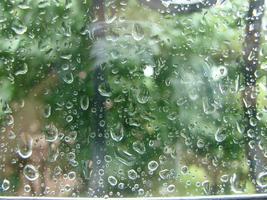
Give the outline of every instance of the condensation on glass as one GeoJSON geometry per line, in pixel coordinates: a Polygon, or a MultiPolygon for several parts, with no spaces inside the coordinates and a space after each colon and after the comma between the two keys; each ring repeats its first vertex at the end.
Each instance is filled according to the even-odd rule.
{"type": "Polygon", "coordinates": [[[267,20],[264,0],[0,0],[0,189],[0,196],[101,197],[168,197],[220,195],[237,195],[267,193],[267,85],[266,81],[267,69],[267,20]]]}

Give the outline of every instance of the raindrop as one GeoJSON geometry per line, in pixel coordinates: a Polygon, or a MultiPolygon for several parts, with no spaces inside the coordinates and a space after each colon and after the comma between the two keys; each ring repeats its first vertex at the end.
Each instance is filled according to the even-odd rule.
{"type": "Polygon", "coordinates": [[[24,190],[27,194],[28,193],[31,191],[31,186],[27,184],[24,186],[24,190]]]}
{"type": "Polygon", "coordinates": [[[80,105],[82,110],[84,110],[84,111],[88,109],[89,105],[89,97],[84,95],[83,95],[80,100],[80,105]]]}
{"type": "Polygon", "coordinates": [[[141,25],[137,23],[136,22],[133,26],[132,32],[132,36],[134,40],[139,41],[143,39],[144,37],[144,31],[141,25]]]}
{"type": "Polygon", "coordinates": [[[122,125],[118,124],[116,128],[115,129],[114,131],[112,127],[110,130],[110,133],[111,137],[114,141],[119,142],[123,139],[124,135],[124,129],[122,125]]]}
{"type": "Polygon", "coordinates": [[[24,167],[23,172],[24,176],[30,181],[33,181],[39,178],[39,174],[37,170],[33,165],[29,164],[28,164],[24,167]]]}
{"type": "Polygon", "coordinates": [[[226,174],[227,175],[222,175],[220,179],[223,183],[224,183],[228,182],[229,178],[230,177],[226,174]]]}
{"type": "Polygon", "coordinates": [[[10,181],[6,179],[4,179],[2,183],[2,187],[3,191],[7,191],[10,187],[10,181]]]}
{"type": "Polygon", "coordinates": [[[222,142],[226,139],[226,135],[223,129],[222,131],[219,127],[215,134],[215,140],[218,142],[222,142]]]}
{"type": "Polygon", "coordinates": [[[262,188],[267,188],[267,172],[263,172],[259,173],[259,174],[256,181],[257,181],[257,184],[262,188]]]}
{"type": "Polygon", "coordinates": [[[176,187],[174,187],[176,186],[172,184],[168,186],[167,189],[168,194],[169,193],[173,193],[174,192],[176,187]]]}
{"type": "Polygon", "coordinates": [[[148,89],[146,87],[142,87],[144,88],[138,90],[137,95],[137,101],[141,104],[145,104],[149,101],[150,97],[150,95],[148,89]]]}
{"type": "Polygon", "coordinates": [[[113,176],[109,176],[108,179],[108,183],[112,186],[116,186],[117,184],[117,179],[113,176]]]}
{"type": "Polygon", "coordinates": [[[244,192],[244,187],[239,184],[238,181],[237,175],[234,173],[232,177],[231,175],[230,181],[231,187],[231,191],[232,191],[237,194],[240,194],[244,192]]]}
{"type": "Polygon", "coordinates": [[[73,83],[74,79],[72,72],[68,72],[70,73],[64,73],[63,77],[63,81],[68,84],[69,84],[73,83]]]}
{"type": "Polygon", "coordinates": [[[132,169],[128,171],[128,175],[129,179],[133,180],[137,179],[138,176],[137,173],[134,169],[132,169]]]}
{"type": "Polygon", "coordinates": [[[58,136],[58,130],[55,125],[51,124],[47,125],[46,125],[43,131],[43,132],[45,136],[46,141],[51,142],[53,142],[57,140],[58,136]]]}
{"type": "Polygon", "coordinates": [[[146,152],[145,144],[143,142],[139,141],[135,141],[134,143],[133,141],[133,146],[132,144],[133,150],[142,155],[143,154],[146,152]]]}
{"type": "Polygon", "coordinates": [[[32,154],[33,141],[32,137],[31,137],[27,135],[25,135],[25,138],[18,140],[17,149],[18,147],[17,152],[20,157],[24,159],[29,158],[32,154]]]}
{"type": "Polygon", "coordinates": [[[104,83],[100,84],[98,88],[98,92],[99,92],[101,96],[106,97],[111,97],[112,94],[107,83],[104,83]]]}
{"type": "Polygon", "coordinates": [[[70,180],[74,180],[76,177],[76,172],[72,171],[68,173],[68,179],[70,180]]]}
{"type": "Polygon", "coordinates": [[[15,72],[15,76],[22,75],[26,74],[28,71],[28,65],[25,63],[24,63],[22,68],[15,72]]]}
{"type": "Polygon", "coordinates": [[[51,114],[51,106],[52,105],[48,104],[44,107],[44,113],[43,114],[45,118],[49,118],[51,114]]]}
{"type": "Polygon", "coordinates": [[[148,169],[151,171],[153,171],[157,170],[157,169],[159,165],[156,161],[150,161],[148,164],[148,169]]]}
{"type": "Polygon", "coordinates": [[[21,24],[16,24],[18,25],[13,25],[11,28],[16,34],[21,35],[27,32],[27,27],[21,24]]]}

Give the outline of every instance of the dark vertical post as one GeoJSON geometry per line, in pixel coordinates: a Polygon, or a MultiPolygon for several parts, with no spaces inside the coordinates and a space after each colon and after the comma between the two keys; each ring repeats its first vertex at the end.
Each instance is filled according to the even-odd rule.
{"type": "Polygon", "coordinates": [[[246,27],[244,49],[243,56],[244,62],[243,71],[245,88],[243,92],[243,105],[245,116],[246,129],[245,130],[246,153],[249,164],[250,177],[255,185],[258,192],[262,192],[262,188],[259,187],[256,182],[257,177],[264,168],[263,162],[264,158],[262,152],[259,147],[260,135],[260,131],[255,123],[256,123],[257,107],[256,77],[255,73],[259,63],[259,59],[260,43],[262,24],[262,20],[264,13],[264,0],[250,0],[248,13],[246,19],[246,27]],[[255,145],[253,148],[249,146],[250,141],[255,143],[255,145]]]}
{"type": "MultiPolygon", "coordinates": [[[[92,172],[89,185],[90,190],[89,191],[89,196],[99,197],[103,197],[105,192],[105,183],[104,179],[105,165],[104,160],[106,144],[105,143],[106,123],[105,102],[106,98],[99,93],[99,88],[101,85],[106,83],[104,71],[104,64],[100,64],[97,66],[95,66],[95,70],[93,74],[94,93],[93,104],[94,111],[93,115],[92,126],[93,130],[95,133],[95,137],[91,144],[92,166],[92,172]]],[[[105,22],[104,7],[104,0],[93,0],[93,10],[97,19],[97,23],[101,26],[99,30],[95,32],[95,37],[100,40],[104,39],[105,34],[104,27],[105,22]]]]}

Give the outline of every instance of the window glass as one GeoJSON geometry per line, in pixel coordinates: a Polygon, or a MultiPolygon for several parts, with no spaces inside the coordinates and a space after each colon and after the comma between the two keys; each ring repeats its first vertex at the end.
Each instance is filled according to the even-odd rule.
{"type": "Polygon", "coordinates": [[[266,85],[267,59],[267,20],[264,14],[265,0],[0,0],[0,196],[19,196],[86,197],[153,197],[225,195],[237,195],[263,193],[267,193],[267,89],[266,85]]]}

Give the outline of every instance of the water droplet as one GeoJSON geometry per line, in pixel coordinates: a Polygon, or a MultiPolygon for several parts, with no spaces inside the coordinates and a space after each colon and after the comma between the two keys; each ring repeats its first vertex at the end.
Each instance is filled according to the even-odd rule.
{"type": "Polygon", "coordinates": [[[116,186],[117,184],[117,179],[113,176],[109,176],[108,179],[108,183],[112,186],[116,186]]]}
{"type": "Polygon", "coordinates": [[[3,191],[7,191],[10,187],[10,181],[6,179],[4,179],[2,183],[2,187],[3,191]]]}
{"type": "Polygon", "coordinates": [[[119,123],[115,129],[114,131],[112,127],[110,130],[110,133],[111,137],[114,141],[119,142],[123,139],[124,135],[124,129],[122,125],[120,124],[119,123]]]}
{"type": "Polygon", "coordinates": [[[13,25],[11,29],[16,33],[16,34],[21,35],[27,32],[27,27],[21,24],[15,24],[17,25],[13,25]]]}
{"type": "Polygon", "coordinates": [[[88,109],[89,105],[89,97],[84,95],[83,95],[80,100],[80,105],[82,110],[84,110],[84,111],[88,109]]]}
{"type": "Polygon", "coordinates": [[[137,23],[136,22],[133,26],[132,32],[132,36],[134,40],[139,41],[143,39],[144,37],[144,31],[141,25],[137,23]]]}
{"type": "Polygon", "coordinates": [[[68,179],[70,180],[74,180],[76,177],[76,172],[72,171],[68,173],[68,179]]]}
{"type": "Polygon", "coordinates": [[[15,72],[15,76],[22,75],[26,74],[28,71],[28,65],[25,63],[24,63],[22,68],[18,70],[15,72]]]}
{"type": "Polygon", "coordinates": [[[31,186],[27,184],[24,186],[24,190],[27,194],[28,193],[31,191],[31,186]]]}
{"type": "Polygon", "coordinates": [[[157,169],[159,165],[156,161],[150,161],[148,164],[148,169],[151,171],[153,171],[157,170],[157,169]]]}
{"type": "Polygon", "coordinates": [[[44,107],[44,111],[43,114],[45,118],[49,118],[51,114],[51,106],[52,105],[48,104],[44,107]]]}
{"type": "Polygon", "coordinates": [[[259,173],[259,174],[256,181],[257,181],[257,184],[262,188],[267,188],[267,172],[263,172],[259,173]]]}
{"type": "Polygon", "coordinates": [[[150,95],[148,89],[145,87],[142,88],[137,91],[137,101],[141,104],[145,104],[149,101],[150,97],[150,95]]]}
{"type": "Polygon", "coordinates": [[[167,192],[169,193],[173,193],[174,192],[176,187],[174,186],[176,185],[170,184],[167,188],[167,192]]]}
{"type": "Polygon", "coordinates": [[[160,171],[159,174],[160,178],[164,180],[167,179],[169,179],[171,177],[171,173],[170,170],[166,169],[164,169],[160,171]]]}
{"type": "Polygon", "coordinates": [[[218,129],[215,134],[215,140],[218,142],[223,142],[226,138],[227,135],[225,134],[227,133],[223,132],[225,131],[219,128],[218,129]]]}
{"type": "Polygon", "coordinates": [[[227,175],[222,175],[220,179],[223,183],[224,183],[228,182],[229,178],[230,177],[226,174],[227,175]]]}
{"type": "Polygon", "coordinates": [[[129,179],[133,180],[137,179],[138,175],[136,171],[133,169],[132,169],[128,171],[128,175],[129,179]]]}
{"type": "Polygon", "coordinates": [[[74,77],[72,73],[72,72],[67,73],[67,72],[63,74],[63,81],[68,84],[69,84],[73,83],[74,79],[74,77]]]}
{"type": "Polygon", "coordinates": [[[244,185],[240,185],[240,183],[239,183],[237,175],[234,173],[231,177],[230,179],[231,191],[237,194],[239,194],[243,193],[245,188],[245,183],[244,185]]]}
{"type": "Polygon", "coordinates": [[[45,136],[46,141],[51,142],[53,142],[57,140],[58,136],[58,130],[56,126],[52,124],[48,124],[50,125],[46,125],[43,131],[43,132],[45,136]]]}
{"type": "Polygon", "coordinates": [[[30,164],[28,164],[24,167],[23,172],[24,176],[30,181],[33,181],[39,178],[39,173],[37,169],[32,165],[30,164]]]}
{"type": "Polygon", "coordinates": [[[112,94],[109,87],[107,83],[103,83],[101,84],[100,84],[98,88],[98,92],[99,92],[101,96],[107,97],[111,97],[112,94]]]}
{"type": "Polygon", "coordinates": [[[140,141],[137,141],[133,142],[133,146],[132,144],[133,150],[142,155],[143,154],[146,152],[146,148],[144,143],[140,141]]]}
{"type": "Polygon", "coordinates": [[[28,135],[22,134],[22,137],[24,138],[20,138],[17,143],[17,152],[20,157],[24,159],[29,158],[32,154],[33,141],[32,137],[28,135]]]}

